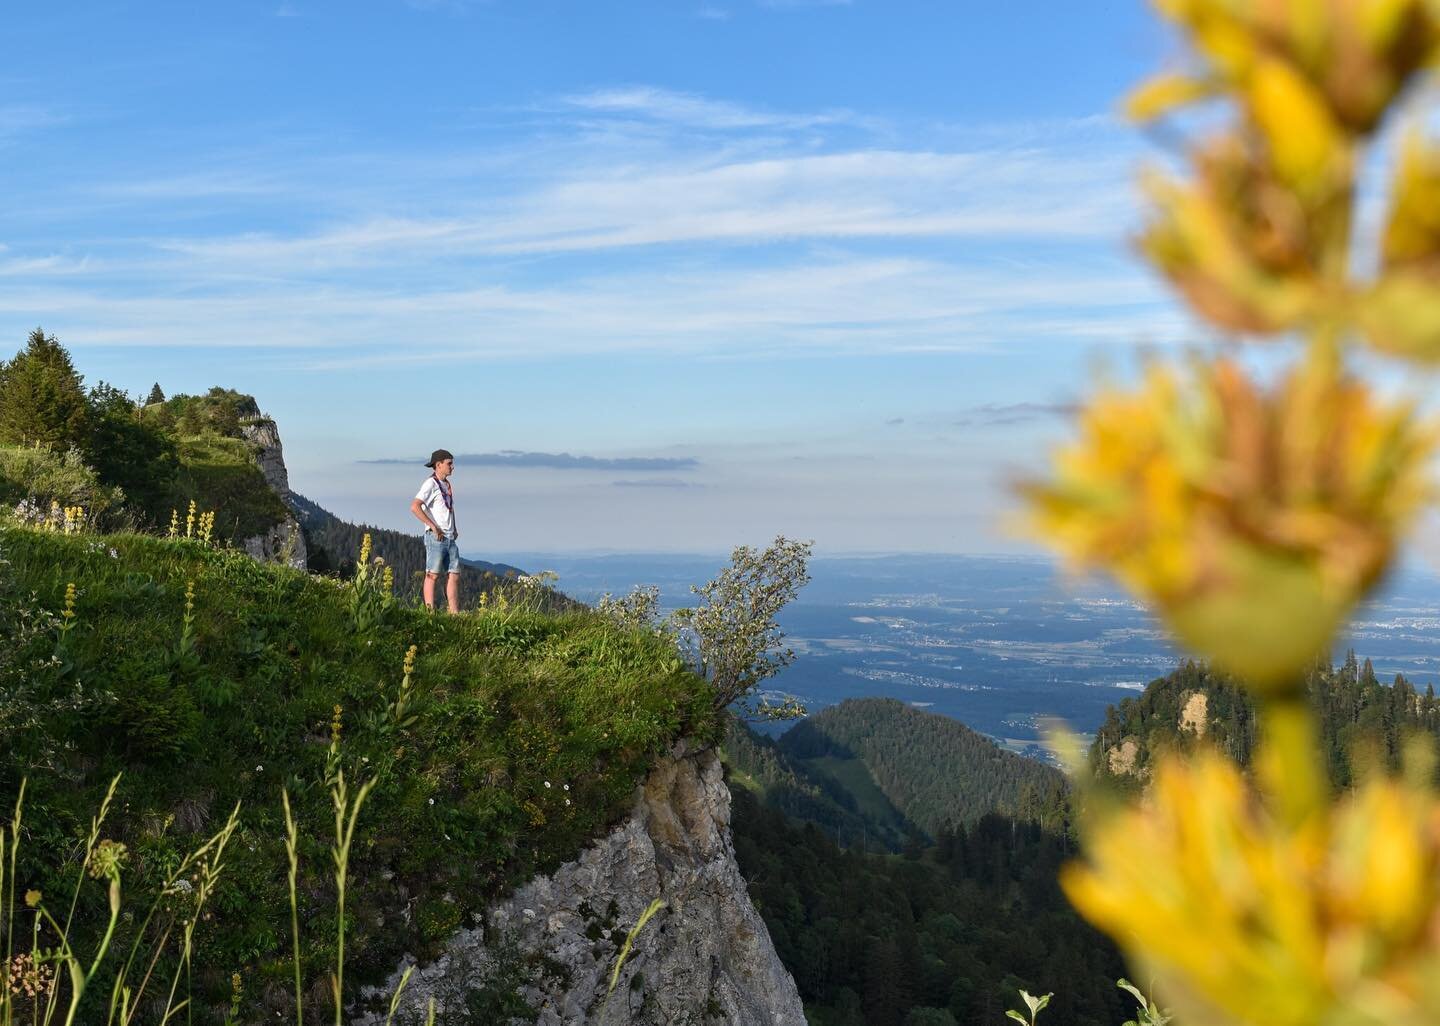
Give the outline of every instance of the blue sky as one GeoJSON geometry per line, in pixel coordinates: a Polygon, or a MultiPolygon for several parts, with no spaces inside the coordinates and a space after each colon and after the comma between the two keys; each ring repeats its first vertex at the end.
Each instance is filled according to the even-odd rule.
{"type": "Polygon", "coordinates": [[[697,3],[288,2],[263,4],[95,3],[32,5],[5,13],[6,62],[0,72],[0,337],[17,347],[37,323],[61,337],[86,377],[132,390],[202,391],[215,383],[253,393],[280,424],[294,487],[344,516],[404,528],[425,453],[441,444],[460,455],[456,478],[463,548],[476,555],[514,550],[717,551],[787,533],[831,551],[1006,551],[1024,547],[1002,529],[1009,479],[1036,467],[1098,367],[1124,365],[1136,347],[1186,344],[1198,333],[1125,248],[1137,211],[1134,173],[1147,145],[1110,113],[1123,92],[1174,52],[1141,3],[738,0],[697,3]]]}

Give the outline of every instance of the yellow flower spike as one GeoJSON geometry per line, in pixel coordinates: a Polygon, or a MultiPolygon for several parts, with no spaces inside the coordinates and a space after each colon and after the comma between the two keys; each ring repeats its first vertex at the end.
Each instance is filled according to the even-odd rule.
{"type": "Polygon", "coordinates": [[[1367,1023],[1418,1026],[1440,1017],[1440,989],[1432,983],[1440,955],[1440,803],[1431,789],[1378,778],[1340,801],[1333,815],[1294,825],[1272,814],[1272,797],[1254,793],[1235,766],[1209,749],[1190,760],[1168,756],[1157,768],[1154,786],[1142,804],[1089,824],[1085,862],[1068,865],[1061,877],[1065,892],[1087,918],[1116,937],[1133,960],[1150,971],[1183,1022],[1299,1026],[1321,1023],[1367,1023]]]}
{"type": "Polygon", "coordinates": [[[1326,247],[1333,242],[1325,233],[1344,226],[1322,216],[1326,204],[1307,204],[1281,184],[1243,143],[1224,138],[1194,152],[1198,180],[1185,185],[1152,175],[1147,182],[1155,212],[1138,239],[1139,248],[1153,265],[1176,285],[1190,304],[1203,317],[1231,332],[1268,334],[1289,330],[1319,316],[1327,308],[1318,285],[1326,247]]]}
{"type": "Polygon", "coordinates": [[[1378,348],[1428,362],[1440,361],[1440,147],[1414,133],[1405,141],[1396,170],[1389,213],[1382,242],[1383,275],[1358,303],[1354,314],[1364,334],[1378,348]]]}
{"type": "Polygon", "coordinates": [[[1253,72],[1245,98],[1250,113],[1267,142],[1276,171],[1285,182],[1312,195],[1329,193],[1340,183],[1348,182],[1350,172],[1347,140],[1321,99],[1304,79],[1288,64],[1272,59],[1259,62],[1253,72]]]}
{"type": "Polygon", "coordinates": [[[1184,380],[1172,369],[1155,367],[1135,393],[1104,392],[1082,413],[1079,440],[1056,454],[1052,479],[1023,486],[1034,531],[1077,565],[1107,570],[1148,601],[1184,643],[1262,690],[1287,689],[1387,566],[1400,534],[1434,492],[1426,463],[1438,440],[1435,426],[1418,426],[1408,406],[1390,407],[1318,356],[1293,371],[1272,391],[1259,389],[1234,363],[1197,364],[1184,380]]]}
{"type": "Polygon", "coordinates": [[[1134,91],[1124,102],[1123,113],[1130,119],[1142,122],[1152,121],[1170,113],[1177,108],[1203,100],[1215,95],[1217,89],[1216,84],[1208,80],[1185,74],[1165,74],[1153,78],[1134,91]]]}
{"type": "Polygon", "coordinates": [[[1440,5],[1431,0],[1276,0],[1157,0],[1156,7],[1187,32],[1208,72],[1236,92],[1248,92],[1262,64],[1281,61],[1306,83],[1347,133],[1368,134],[1377,127],[1387,108],[1427,62],[1434,60],[1440,36],[1440,5]]]}

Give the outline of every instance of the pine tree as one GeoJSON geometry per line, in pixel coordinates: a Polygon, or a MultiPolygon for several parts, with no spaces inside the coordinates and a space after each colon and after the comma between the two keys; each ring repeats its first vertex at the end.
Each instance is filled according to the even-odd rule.
{"type": "Polygon", "coordinates": [[[26,345],[6,367],[0,378],[0,442],[25,445],[37,444],[61,451],[74,447],[84,449],[88,440],[89,423],[87,397],[80,376],[75,370],[68,353],[55,337],[38,328],[30,334],[26,345]]]}
{"type": "Polygon", "coordinates": [[[152,386],[144,405],[151,405],[165,402],[166,396],[157,381],[152,386]]]}

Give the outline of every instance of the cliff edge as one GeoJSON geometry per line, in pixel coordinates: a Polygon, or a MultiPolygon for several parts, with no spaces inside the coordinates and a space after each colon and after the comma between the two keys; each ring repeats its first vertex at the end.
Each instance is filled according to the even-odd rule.
{"type": "MultiPolygon", "coordinates": [[[[402,1015],[419,1015],[433,997],[439,1021],[467,1011],[473,994],[494,983],[500,964],[520,959],[529,968],[516,990],[541,1026],[624,1023],[640,1026],[805,1026],[803,1008],[793,979],[780,962],[735,861],[730,829],[730,796],[714,749],[692,750],[684,742],[659,762],[637,790],[632,811],[624,822],[551,875],[535,878],[486,911],[483,926],[456,932],[438,960],[415,969],[402,998],[402,1015]],[[665,905],[636,935],[612,994],[608,983],[626,936],[656,898],[665,905]]],[[[357,1018],[357,1024],[380,1026],[384,1015],[357,1018]]],[[[397,970],[384,994],[399,984],[401,972],[397,970]]]]}

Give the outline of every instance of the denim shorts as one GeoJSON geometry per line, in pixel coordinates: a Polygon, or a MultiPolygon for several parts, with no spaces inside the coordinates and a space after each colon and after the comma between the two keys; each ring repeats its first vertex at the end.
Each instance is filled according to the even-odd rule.
{"type": "Polygon", "coordinates": [[[451,537],[437,541],[432,532],[426,531],[424,535],[426,558],[426,573],[431,574],[438,574],[447,570],[451,574],[457,574],[461,572],[460,554],[457,541],[451,537]]]}

